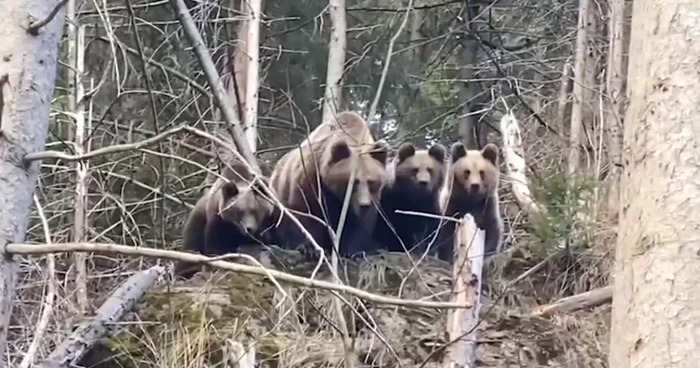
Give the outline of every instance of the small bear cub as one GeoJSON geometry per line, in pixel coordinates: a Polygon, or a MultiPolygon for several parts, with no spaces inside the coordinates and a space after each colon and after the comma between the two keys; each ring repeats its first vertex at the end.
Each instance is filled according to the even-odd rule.
{"type": "MultiPolygon", "coordinates": [[[[451,146],[451,167],[449,171],[449,179],[446,202],[444,206],[445,216],[456,217],[461,217],[468,213],[473,216],[477,226],[485,231],[485,256],[501,250],[503,232],[503,226],[499,208],[499,201],[497,192],[499,183],[498,157],[499,151],[496,145],[489,143],[481,150],[467,150],[462,143],[458,142],[451,146]]],[[[453,256],[453,247],[452,240],[454,235],[455,223],[451,221],[445,227],[438,251],[438,257],[446,261],[452,262],[453,256]]]]}
{"type": "Polygon", "coordinates": [[[437,217],[430,217],[408,214],[395,213],[397,210],[439,215],[440,209],[439,195],[445,181],[446,167],[445,161],[446,153],[445,147],[440,144],[434,144],[429,149],[417,150],[412,143],[403,143],[399,148],[396,156],[387,170],[392,174],[388,183],[385,187],[381,199],[381,206],[386,219],[379,219],[376,229],[377,238],[386,250],[394,252],[410,250],[414,247],[422,253],[433,239],[440,221],[437,217]]]}

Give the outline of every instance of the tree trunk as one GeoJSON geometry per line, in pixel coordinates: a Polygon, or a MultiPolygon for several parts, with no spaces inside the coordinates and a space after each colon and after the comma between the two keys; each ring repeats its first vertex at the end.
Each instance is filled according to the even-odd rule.
{"type": "Polygon", "coordinates": [[[572,106],[570,132],[570,142],[568,162],[568,169],[570,174],[576,172],[580,164],[581,136],[583,129],[583,115],[585,92],[585,84],[586,57],[588,33],[588,21],[590,4],[589,0],[580,0],[578,12],[578,29],[574,62],[573,102],[572,106]]]}
{"type": "Polygon", "coordinates": [[[625,0],[610,0],[609,29],[609,48],[606,81],[606,87],[609,103],[605,120],[605,133],[608,156],[608,161],[610,165],[609,186],[607,196],[607,210],[612,214],[617,213],[619,205],[619,185],[622,163],[622,122],[624,90],[623,85],[623,53],[624,49],[623,34],[625,0]]]}
{"type": "Polygon", "coordinates": [[[475,32],[475,27],[470,24],[473,19],[479,12],[479,6],[467,6],[463,13],[466,17],[467,22],[468,32],[462,36],[463,38],[461,45],[460,58],[462,65],[460,69],[460,77],[463,81],[463,85],[460,91],[460,101],[463,105],[461,112],[462,117],[459,121],[458,128],[458,134],[467,148],[471,149],[475,149],[479,147],[479,138],[477,134],[477,119],[473,107],[476,101],[478,90],[475,79],[475,69],[478,58],[479,45],[477,41],[469,37],[471,32],[475,32]]]}
{"type": "MultiPolygon", "coordinates": [[[[0,29],[0,112],[0,248],[9,243],[21,243],[25,238],[36,180],[40,163],[36,162],[26,165],[23,160],[25,154],[39,151],[44,148],[47,133],[49,106],[54,91],[59,45],[65,19],[65,9],[60,9],[48,23],[36,30],[35,34],[30,31],[32,22],[44,22],[58,2],[43,0],[7,0],[0,2],[0,17],[3,25],[0,29]]],[[[0,350],[4,359],[16,278],[16,267],[11,258],[1,254],[0,259],[0,350]]]]}
{"type": "Polygon", "coordinates": [[[687,0],[637,0],[634,5],[629,76],[630,105],[625,118],[625,167],[622,180],[623,195],[622,203],[621,230],[616,259],[610,354],[610,367],[621,368],[696,367],[700,359],[697,343],[700,339],[700,241],[700,216],[696,213],[700,205],[700,173],[698,169],[700,118],[700,74],[700,43],[696,42],[700,29],[700,2],[687,0]]]}
{"type": "Polygon", "coordinates": [[[346,34],[347,26],[345,11],[346,0],[329,0],[329,15],[332,27],[329,45],[329,56],[325,90],[324,94],[322,120],[324,122],[328,121],[334,117],[341,105],[342,99],[342,80],[344,72],[344,67],[346,55],[346,50],[347,36],[346,34]]]}

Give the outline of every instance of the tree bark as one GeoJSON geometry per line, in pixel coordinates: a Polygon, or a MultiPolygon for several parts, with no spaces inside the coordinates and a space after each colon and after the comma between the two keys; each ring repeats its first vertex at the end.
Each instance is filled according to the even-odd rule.
{"type": "Polygon", "coordinates": [[[342,99],[342,80],[344,73],[344,67],[346,55],[346,51],[347,35],[346,36],[347,24],[345,10],[345,0],[329,0],[329,14],[332,26],[329,45],[329,56],[325,90],[324,94],[322,120],[324,122],[330,121],[334,117],[341,105],[342,99]]]}
{"type": "Polygon", "coordinates": [[[460,58],[462,65],[460,69],[460,77],[463,81],[463,85],[460,91],[460,102],[464,104],[461,110],[461,118],[458,125],[458,134],[467,148],[471,149],[477,149],[479,145],[479,139],[476,128],[477,120],[473,107],[475,103],[478,92],[474,72],[478,58],[479,45],[477,40],[469,38],[470,33],[475,32],[475,27],[470,24],[474,17],[479,13],[479,6],[466,6],[463,15],[467,20],[466,26],[468,27],[467,33],[463,35],[463,39],[461,43],[460,58]]]}
{"type": "Polygon", "coordinates": [[[260,86],[259,73],[260,23],[262,0],[249,0],[242,3],[243,8],[248,15],[245,23],[247,23],[246,31],[246,54],[247,58],[244,121],[246,137],[253,152],[257,151],[258,132],[257,125],[259,84],[260,86]]]}
{"type": "Polygon", "coordinates": [[[625,120],[624,142],[625,146],[621,231],[616,254],[616,262],[609,367],[621,368],[696,367],[700,359],[698,344],[700,340],[700,241],[700,217],[696,212],[700,205],[700,173],[698,169],[700,118],[700,74],[700,44],[696,41],[700,31],[700,2],[688,0],[637,0],[634,5],[628,84],[630,103],[625,120]]]}
{"type": "Polygon", "coordinates": [[[624,27],[625,0],[610,0],[609,31],[609,43],[608,62],[606,80],[606,87],[609,104],[605,121],[605,133],[608,157],[610,167],[609,184],[607,196],[607,210],[611,213],[617,213],[619,204],[619,185],[622,163],[622,122],[624,90],[623,86],[624,70],[623,72],[624,27]]]}
{"type": "MultiPolygon", "coordinates": [[[[7,243],[21,243],[25,237],[40,162],[26,164],[23,159],[25,154],[44,149],[47,132],[49,107],[55,84],[59,45],[65,19],[65,8],[59,9],[48,22],[44,22],[58,2],[42,0],[7,0],[0,3],[0,17],[3,25],[0,30],[0,254],[0,310],[0,352],[4,358],[16,279],[16,267],[11,256],[6,255],[4,248],[7,243]],[[35,22],[46,23],[33,34],[30,25],[35,22]]],[[[4,361],[0,361],[0,367],[4,366],[4,361]]]]}
{"type": "Polygon", "coordinates": [[[587,49],[588,29],[588,20],[590,4],[589,0],[582,0],[579,2],[578,17],[578,29],[574,62],[573,100],[571,116],[570,135],[570,142],[568,162],[568,172],[572,173],[576,172],[580,164],[581,134],[583,127],[585,88],[586,53],[587,49]]]}

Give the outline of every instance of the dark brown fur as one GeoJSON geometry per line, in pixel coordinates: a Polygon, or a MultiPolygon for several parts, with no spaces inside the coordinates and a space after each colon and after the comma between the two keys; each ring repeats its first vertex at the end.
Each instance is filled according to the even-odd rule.
{"type": "MultiPolygon", "coordinates": [[[[185,249],[208,255],[219,255],[236,252],[239,246],[245,244],[256,244],[266,242],[274,220],[275,207],[269,199],[269,195],[262,184],[266,179],[260,178],[254,181],[254,176],[249,173],[244,165],[236,164],[224,171],[224,178],[229,181],[219,180],[198,200],[190,214],[183,230],[183,241],[185,249]],[[254,185],[249,185],[252,180],[254,185]]],[[[178,268],[178,274],[188,278],[192,273],[197,271],[198,267],[183,262],[178,268]],[[188,271],[181,271],[186,267],[188,271]]]]}
{"type": "MultiPolygon", "coordinates": [[[[449,172],[448,195],[444,208],[446,216],[461,217],[468,213],[473,216],[478,227],[485,230],[485,254],[489,254],[500,250],[503,235],[502,222],[499,209],[499,202],[497,193],[499,182],[498,155],[498,148],[493,144],[486,145],[483,150],[467,150],[462,143],[454,143],[451,148],[452,163],[449,172]]],[[[453,241],[455,226],[454,221],[448,221],[441,232],[438,253],[439,258],[451,262],[453,258],[453,241]]]]}
{"type": "MultiPolygon", "coordinates": [[[[374,203],[378,204],[387,176],[385,167],[388,153],[388,145],[383,142],[375,142],[370,134],[367,123],[359,114],[352,112],[344,112],[337,115],[332,123],[324,123],[314,130],[300,146],[284,155],[276,165],[271,176],[271,183],[281,202],[290,209],[315,216],[315,219],[308,216],[298,215],[297,217],[319,245],[328,252],[334,247],[325,221],[336,231],[338,226],[342,205],[350,178],[352,158],[357,158],[357,167],[354,186],[340,243],[340,254],[350,255],[364,251],[369,245],[377,215],[374,203]]],[[[286,220],[285,228],[298,236],[287,235],[287,246],[295,246],[305,241],[286,220]]]]}
{"type": "Polygon", "coordinates": [[[387,220],[380,219],[376,229],[378,241],[389,251],[400,251],[409,250],[415,246],[422,252],[427,244],[433,239],[438,226],[439,220],[435,218],[395,213],[397,210],[418,212],[436,215],[440,215],[440,207],[439,196],[445,180],[446,168],[445,162],[446,148],[440,144],[436,144],[425,150],[418,150],[410,143],[404,143],[399,148],[393,163],[393,176],[391,182],[386,186],[382,195],[382,209],[387,220]]]}

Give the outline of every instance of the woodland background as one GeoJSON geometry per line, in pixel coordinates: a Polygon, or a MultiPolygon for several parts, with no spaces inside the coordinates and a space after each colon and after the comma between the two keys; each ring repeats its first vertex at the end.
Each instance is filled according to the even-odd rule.
{"type": "MultiPolygon", "coordinates": [[[[372,122],[376,137],[389,140],[395,147],[408,140],[422,147],[438,141],[446,145],[460,139],[476,149],[491,141],[502,147],[501,118],[511,112],[519,124],[527,176],[534,200],[546,209],[546,214],[533,215],[514,197],[508,176],[503,175],[499,194],[506,232],[504,253],[496,257],[487,295],[506,311],[529,316],[534,308],[570,296],[605,287],[610,283],[616,241],[625,81],[632,1],[543,0],[461,1],[454,0],[346,1],[347,41],[342,81],[343,96],[339,110],[358,110],[372,122]],[[376,107],[372,107],[389,53],[392,57],[376,107]]],[[[169,0],[86,1],[67,0],[65,36],[61,40],[55,92],[51,101],[47,149],[76,155],[111,146],[142,141],[184,124],[213,134],[225,130],[223,120],[212,99],[212,93],[169,0]]],[[[209,140],[190,134],[174,134],[152,146],[92,157],[86,165],[47,156],[42,162],[36,195],[37,203],[32,209],[26,243],[92,242],[162,249],[179,249],[185,218],[197,199],[213,183],[218,151],[209,140]]],[[[262,1],[256,155],[268,172],[279,157],[297,144],[321,122],[331,29],[328,0],[262,1]]],[[[43,339],[34,354],[44,358],[85,313],[89,315],[131,273],[156,263],[142,258],[96,255],[62,255],[50,256],[22,258],[8,341],[8,360],[17,362],[23,359],[36,333],[42,310],[51,305],[51,316],[44,326],[43,339]]],[[[247,12],[239,1],[191,1],[186,2],[229,93],[245,87],[246,64],[243,51],[247,12]]],[[[566,332],[598,346],[603,355],[607,353],[610,305],[547,317],[566,332]]]]}

